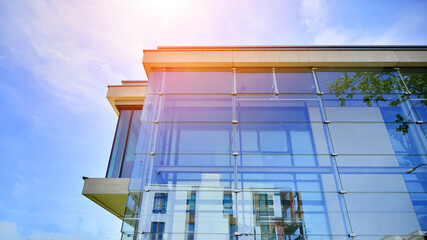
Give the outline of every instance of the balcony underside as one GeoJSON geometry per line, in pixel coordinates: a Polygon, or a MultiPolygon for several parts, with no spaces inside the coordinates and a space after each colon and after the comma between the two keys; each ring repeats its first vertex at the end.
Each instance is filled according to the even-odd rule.
{"type": "Polygon", "coordinates": [[[85,180],[82,194],[97,204],[121,219],[123,219],[128,193],[129,178],[87,178],[85,180]]]}

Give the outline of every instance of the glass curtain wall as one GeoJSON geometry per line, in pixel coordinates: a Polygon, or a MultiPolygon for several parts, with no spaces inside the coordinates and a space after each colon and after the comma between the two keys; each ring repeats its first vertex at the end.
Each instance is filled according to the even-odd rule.
{"type": "Polygon", "coordinates": [[[135,155],[135,162],[129,187],[130,191],[122,229],[122,239],[347,239],[353,238],[370,239],[422,239],[427,227],[426,167],[427,143],[424,129],[426,76],[424,69],[376,69],[247,68],[213,69],[209,71],[179,71],[159,70],[150,73],[135,155]]]}

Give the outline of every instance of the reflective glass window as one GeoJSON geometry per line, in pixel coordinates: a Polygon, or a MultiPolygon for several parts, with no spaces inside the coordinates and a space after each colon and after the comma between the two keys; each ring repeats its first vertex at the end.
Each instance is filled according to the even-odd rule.
{"type": "Polygon", "coordinates": [[[326,93],[334,94],[337,96],[348,97],[354,94],[365,94],[369,96],[375,96],[379,94],[400,93],[403,89],[399,77],[393,69],[386,69],[352,68],[344,69],[337,68],[335,69],[319,69],[315,72],[318,80],[320,91],[326,93]]]}
{"type": "Polygon", "coordinates": [[[244,191],[238,195],[239,224],[239,229],[244,234],[254,235],[258,237],[271,237],[271,239],[282,239],[283,236],[290,237],[294,236],[297,237],[305,236],[311,238],[317,235],[345,235],[346,233],[341,204],[336,193],[316,193],[288,191],[284,190],[263,192],[257,191],[244,191]]]}
{"type": "Polygon", "coordinates": [[[273,154],[329,154],[325,141],[326,139],[324,134],[323,123],[239,123],[237,126],[237,147],[240,152],[251,154],[264,154],[268,153],[273,154]]]}
{"type": "Polygon", "coordinates": [[[407,235],[421,230],[409,193],[349,193],[344,195],[348,208],[350,221],[353,231],[363,233],[367,235],[407,235]]]}
{"type": "MultiPolygon", "coordinates": [[[[163,232],[172,236],[177,236],[181,239],[185,239],[185,237],[194,235],[195,238],[199,237],[203,238],[207,236],[217,239],[228,239],[228,236],[236,223],[236,218],[223,212],[229,207],[224,205],[223,198],[225,190],[212,188],[208,185],[202,186],[196,190],[189,190],[188,186],[172,187],[152,186],[149,193],[145,193],[141,205],[142,209],[150,210],[156,193],[160,191],[168,194],[168,210],[166,214],[156,214],[150,211],[142,211],[138,231],[156,233],[155,228],[153,232],[152,222],[164,221],[163,232]],[[189,198],[195,206],[194,213],[187,211],[189,198]]],[[[235,201],[233,194],[231,202],[235,201]]]]}
{"type": "Polygon", "coordinates": [[[150,240],[163,240],[163,238],[165,227],[165,223],[163,222],[153,222],[151,223],[150,240]]]}
{"type": "Polygon", "coordinates": [[[156,69],[155,69],[149,73],[147,86],[146,91],[147,94],[158,93],[162,91],[161,86],[162,88],[162,83],[164,75],[164,72],[160,71],[156,71],[156,69]]]}
{"type": "Polygon", "coordinates": [[[202,122],[232,122],[232,100],[231,95],[165,95],[161,97],[162,99],[162,108],[159,116],[158,121],[179,121],[202,122]]]}
{"type": "Polygon", "coordinates": [[[409,91],[413,94],[418,97],[427,98],[426,93],[427,95],[427,68],[402,68],[401,67],[400,72],[404,80],[409,91]]]}
{"type": "Polygon", "coordinates": [[[335,150],[337,153],[346,154],[426,154],[425,137],[421,133],[417,125],[404,122],[400,123],[390,123],[386,124],[380,123],[331,123],[329,126],[330,131],[335,150]]]}
{"type": "Polygon", "coordinates": [[[238,95],[236,98],[236,114],[238,122],[305,122],[316,121],[320,122],[321,118],[318,99],[315,95],[278,95],[280,96],[259,94],[260,95],[238,95]]]}
{"type": "Polygon", "coordinates": [[[167,204],[168,194],[166,193],[156,193],[154,199],[153,209],[153,213],[160,213],[165,214],[167,210],[167,204]]]}
{"type": "Polygon", "coordinates": [[[238,68],[236,74],[236,89],[237,93],[273,93],[275,92],[273,80],[273,73],[271,68],[248,68],[246,69],[242,68],[238,68]]]}
{"type": "Polygon", "coordinates": [[[276,79],[278,91],[280,93],[316,93],[316,91],[313,76],[311,69],[299,68],[276,68],[276,79]]]}
{"type": "Polygon", "coordinates": [[[120,112],[119,119],[117,125],[116,132],[110,157],[109,166],[107,172],[107,178],[115,178],[119,177],[120,173],[121,166],[126,143],[128,130],[131,118],[132,110],[122,110],[120,112]]]}
{"type": "Polygon", "coordinates": [[[110,157],[110,161],[109,166],[107,172],[107,178],[120,178],[118,177],[128,178],[131,176],[135,155],[135,149],[140,129],[141,110],[135,109],[133,110],[120,110],[120,113],[114,141],[110,157]]]}
{"type": "Polygon", "coordinates": [[[416,120],[420,120],[426,122],[427,122],[427,99],[423,98],[419,98],[411,97],[411,100],[410,105],[412,108],[417,118],[416,120]]]}
{"type": "Polygon", "coordinates": [[[159,123],[157,133],[158,134],[157,141],[156,153],[169,153],[174,154],[197,153],[224,154],[232,153],[232,135],[233,125],[230,123],[159,123]]]}
{"type": "Polygon", "coordinates": [[[377,96],[376,99],[367,97],[363,95],[355,95],[350,98],[338,97],[331,95],[324,95],[322,98],[327,119],[331,121],[356,122],[389,122],[393,123],[397,121],[410,123],[416,121],[410,111],[411,111],[410,103],[407,98],[402,95],[385,95],[377,96]]]}
{"type": "Polygon", "coordinates": [[[130,125],[126,147],[121,174],[120,177],[125,178],[130,178],[131,176],[134,161],[135,157],[135,149],[139,133],[140,128],[141,110],[134,110],[133,112],[132,119],[130,125]]]}
{"type": "Polygon", "coordinates": [[[230,69],[227,70],[231,72],[165,72],[165,77],[163,89],[164,89],[164,93],[188,93],[192,94],[213,93],[223,93],[229,94],[232,92],[233,82],[233,74],[230,69]]]}

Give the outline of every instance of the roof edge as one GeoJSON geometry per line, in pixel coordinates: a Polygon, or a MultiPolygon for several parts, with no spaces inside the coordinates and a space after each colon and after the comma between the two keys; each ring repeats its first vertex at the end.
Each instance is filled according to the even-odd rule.
{"type": "Polygon", "coordinates": [[[423,50],[427,51],[427,45],[345,45],[337,46],[333,45],[301,46],[294,46],[290,45],[286,46],[277,45],[267,46],[259,45],[261,46],[234,46],[158,46],[157,49],[152,49],[144,50],[145,51],[170,50],[247,50],[258,50],[262,51],[269,50],[330,50],[356,50],[360,51],[367,50],[390,51],[419,50],[423,50]]]}

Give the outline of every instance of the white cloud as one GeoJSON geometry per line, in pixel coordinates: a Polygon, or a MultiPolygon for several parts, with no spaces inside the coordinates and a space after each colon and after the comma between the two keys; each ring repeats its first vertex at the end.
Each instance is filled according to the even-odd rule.
{"type": "Polygon", "coordinates": [[[64,107],[80,111],[85,108],[81,106],[86,102],[95,103],[103,103],[106,89],[104,85],[124,79],[138,79],[145,78],[140,61],[141,57],[141,43],[137,44],[133,35],[134,29],[128,29],[122,25],[120,18],[126,19],[127,11],[132,6],[112,1],[97,2],[91,1],[85,1],[81,4],[71,1],[7,1],[0,6],[8,13],[5,17],[6,21],[0,25],[1,44],[11,52],[17,65],[23,66],[36,76],[36,81],[28,83],[43,91],[54,96],[64,107]],[[76,4],[81,6],[76,8],[76,4]]]}
{"type": "MultiPolygon", "coordinates": [[[[376,19],[374,16],[364,15],[364,12],[359,12],[357,18],[365,23],[364,28],[352,28],[347,26],[345,22],[336,19],[335,11],[341,11],[336,8],[332,9],[332,7],[339,3],[332,0],[326,2],[323,0],[302,0],[300,7],[300,14],[307,33],[312,36],[313,43],[317,45],[396,45],[425,44],[425,40],[422,36],[426,34],[425,29],[425,24],[427,17],[424,13],[427,7],[427,3],[402,5],[399,14],[396,13],[392,23],[386,22],[375,25],[375,30],[370,24],[370,19],[376,19]]],[[[387,8],[382,8],[383,11],[387,11],[387,8]]]]}
{"type": "Polygon", "coordinates": [[[300,10],[300,14],[301,14],[303,18],[303,22],[310,30],[314,30],[319,27],[320,27],[324,24],[326,19],[328,15],[329,10],[327,7],[327,5],[324,0],[302,0],[301,3],[300,10]]]}

